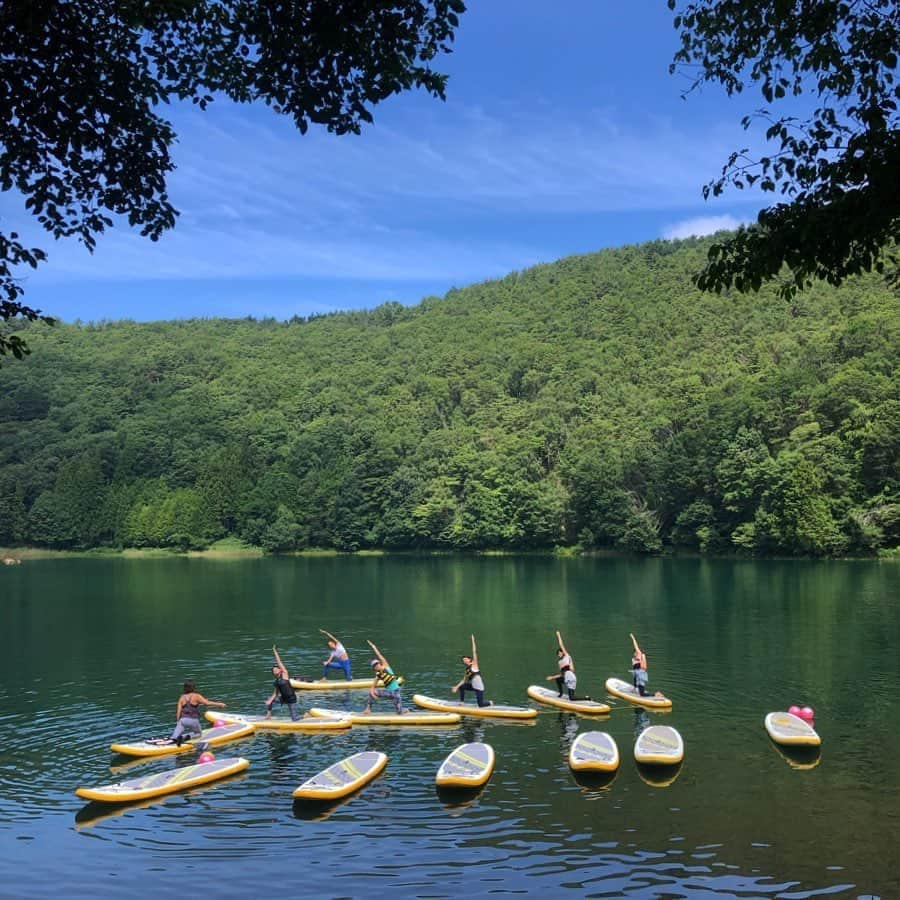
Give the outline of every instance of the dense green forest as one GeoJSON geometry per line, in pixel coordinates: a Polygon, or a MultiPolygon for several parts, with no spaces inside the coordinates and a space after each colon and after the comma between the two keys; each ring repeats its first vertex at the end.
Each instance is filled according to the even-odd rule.
{"type": "Polygon", "coordinates": [[[0,368],[0,545],[199,548],[228,535],[276,552],[300,548],[608,548],[654,553],[673,547],[772,554],[825,555],[871,552],[900,545],[900,396],[896,367],[900,337],[900,298],[877,276],[857,278],[838,290],[822,284],[786,302],[772,288],[755,295],[701,295],[690,280],[704,262],[708,240],[635,245],[560,261],[420,302],[293,321],[214,320],[21,327],[34,355],[0,368]]]}

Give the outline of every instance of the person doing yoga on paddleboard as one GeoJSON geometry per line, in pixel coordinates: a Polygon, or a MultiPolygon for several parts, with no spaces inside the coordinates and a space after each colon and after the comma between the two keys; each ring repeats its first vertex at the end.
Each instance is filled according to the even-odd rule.
{"type": "Polygon", "coordinates": [[[591,700],[590,696],[577,697],[575,693],[578,678],[575,674],[573,661],[564,644],[559,629],[555,632],[557,640],[557,659],[559,670],[559,674],[547,676],[546,680],[556,682],[558,690],[558,696],[562,698],[564,688],[570,701],[583,700],[591,700]]]}
{"type": "Polygon", "coordinates": [[[180,747],[186,733],[194,734],[198,736],[202,734],[199,718],[199,706],[204,705],[212,707],[226,708],[226,703],[209,700],[195,690],[195,680],[187,679],[183,685],[183,692],[178,701],[176,712],[176,726],[170,739],[180,747]]]}
{"type": "Polygon", "coordinates": [[[405,713],[402,703],[399,679],[386,659],[371,641],[367,641],[376,657],[371,664],[375,671],[373,682],[369,692],[369,696],[362,714],[371,714],[373,701],[378,698],[391,699],[397,714],[405,713]]]}
{"type": "Polygon", "coordinates": [[[281,705],[287,705],[292,720],[297,721],[300,717],[297,710],[297,696],[290,682],[290,676],[288,671],[281,660],[275,644],[272,648],[276,663],[272,668],[272,673],[275,679],[273,693],[266,702],[267,711],[265,718],[270,719],[273,705],[277,697],[281,705]]]}
{"type": "Polygon", "coordinates": [[[459,682],[451,688],[451,692],[458,691],[460,702],[465,702],[465,695],[467,690],[473,690],[479,707],[492,706],[494,701],[485,701],[484,696],[485,688],[478,660],[474,633],[471,637],[471,656],[462,656],[461,660],[465,667],[465,674],[459,682]]]}
{"type": "Polygon", "coordinates": [[[344,670],[346,681],[352,680],[351,667],[351,662],[348,654],[342,643],[331,633],[323,629],[318,630],[328,638],[327,644],[331,652],[329,656],[323,663],[323,676],[320,681],[327,681],[327,677],[329,668],[336,668],[344,670]]]}
{"type": "Polygon", "coordinates": [[[648,695],[646,687],[648,682],[647,661],[646,656],[640,648],[634,635],[630,634],[634,650],[631,662],[634,687],[642,697],[648,695]]]}

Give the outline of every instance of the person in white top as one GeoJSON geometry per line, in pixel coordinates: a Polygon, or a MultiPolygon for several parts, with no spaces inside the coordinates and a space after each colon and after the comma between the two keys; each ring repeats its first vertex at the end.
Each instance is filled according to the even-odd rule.
{"type": "Polygon", "coordinates": [[[575,668],[571,656],[566,649],[558,629],[555,633],[557,640],[557,658],[559,674],[547,676],[547,680],[556,682],[558,690],[558,696],[562,697],[565,688],[570,701],[592,699],[588,697],[576,697],[575,690],[578,681],[574,670],[575,668]]]}
{"type": "Polygon", "coordinates": [[[347,681],[352,680],[351,665],[350,659],[348,654],[342,643],[333,635],[329,632],[322,629],[318,630],[328,638],[327,644],[331,652],[329,656],[323,663],[323,676],[320,680],[326,682],[329,668],[337,668],[343,670],[347,681]]]}

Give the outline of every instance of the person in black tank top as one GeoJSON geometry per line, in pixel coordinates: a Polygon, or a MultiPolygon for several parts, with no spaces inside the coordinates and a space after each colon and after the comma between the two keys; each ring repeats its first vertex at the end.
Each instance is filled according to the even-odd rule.
{"type": "Polygon", "coordinates": [[[267,710],[265,718],[270,718],[273,705],[277,697],[281,705],[287,706],[292,720],[297,721],[300,717],[297,710],[297,697],[293,687],[291,686],[289,673],[280,658],[277,648],[274,644],[272,648],[277,664],[271,667],[274,678],[274,691],[266,703],[267,710]]]}

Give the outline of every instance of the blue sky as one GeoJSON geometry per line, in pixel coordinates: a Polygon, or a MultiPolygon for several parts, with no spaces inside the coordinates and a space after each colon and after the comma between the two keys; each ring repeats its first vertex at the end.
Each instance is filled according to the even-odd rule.
{"type": "Polygon", "coordinates": [[[678,40],[664,3],[641,0],[626,4],[581,0],[470,0],[452,54],[439,67],[451,75],[445,104],[419,92],[405,94],[375,108],[375,123],[358,136],[337,137],[313,128],[302,137],[287,119],[264,107],[216,103],[204,113],[193,107],[173,107],[170,116],[179,134],[169,192],[181,214],[176,228],[154,244],[122,225],[103,235],[93,256],[74,240],[57,242],[27,223],[20,200],[10,194],[0,195],[0,218],[50,253],[48,263],[27,279],[24,301],[69,321],[129,318],[141,320],[196,316],[289,316],[375,306],[390,299],[412,304],[426,296],[573,254],[652,239],[702,233],[754,219],[759,199],[734,192],[714,202],[703,201],[701,186],[718,174],[730,151],[748,142],[739,122],[760,100],[747,94],[731,102],[720,89],[708,87],[683,101],[684,77],[667,73],[678,40]]]}

